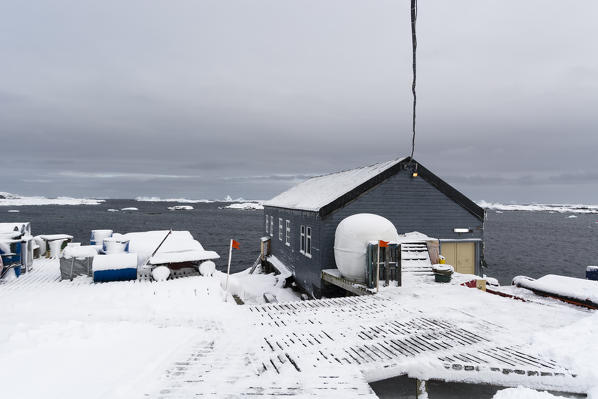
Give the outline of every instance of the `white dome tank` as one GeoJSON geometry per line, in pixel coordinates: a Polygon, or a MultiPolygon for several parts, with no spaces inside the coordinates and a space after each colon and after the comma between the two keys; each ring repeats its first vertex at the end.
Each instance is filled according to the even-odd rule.
{"type": "Polygon", "coordinates": [[[350,216],[342,220],[337,227],[335,234],[334,252],[336,264],[342,276],[345,278],[359,282],[365,282],[366,254],[369,242],[381,240],[398,242],[399,236],[395,227],[389,220],[379,215],[363,213],[350,216]]]}

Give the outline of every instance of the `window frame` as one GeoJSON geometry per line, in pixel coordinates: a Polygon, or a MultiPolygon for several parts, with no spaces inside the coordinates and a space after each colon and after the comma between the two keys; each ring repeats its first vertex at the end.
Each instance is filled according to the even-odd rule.
{"type": "Polygon", "coordinates": [[[278,220],[278,230],[279,228],[278,235],[279,241],[282,241],[283,239],[283,219],[279,217],[278,220]]]}
{"type": "Polygon", "coordinates": [[[305,245],[305,255],[311,258],[312,256],[311,243],[312,245],[312,230],[311,226],[306,226],[305,245]]]}
{"type": "Polygon", "coordinates": [[[270,236],[273,237],[273,233],[274,227],[273,229],[274,223],[273,225],[274,221],[274,218],[271,214],[270,219],[270,236]]]}
{"type": "Polygon", "coordinates": [[[291,227],[291,223],[289,219],[286,219],[285,228],[286,226],[285,244],[286,246],[290,246],[290,239],[291,227]]]}
{"type": "Polygon", "coordinates": [[[265,229],[266,233],[269,234],[269,215],[265,215],[265,220],[266,224],[265,229]]]}
{"type": "Polygon", "coordinates": [[[306,227],[305,225],[301,225],[300,228],[300,253],[305,254],[305,250],[306,246],[305,247],[306,241],[306,237],[305,235],[306,231],[306,227]]]}

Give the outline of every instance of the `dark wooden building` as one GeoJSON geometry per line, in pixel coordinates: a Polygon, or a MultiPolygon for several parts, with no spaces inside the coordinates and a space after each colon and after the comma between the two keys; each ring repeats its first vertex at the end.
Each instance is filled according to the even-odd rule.
{"type": "Polygon", "coordinates": [[[321,270],[335,268],[334,247],[335,232],[338,224],[346,217],[359,213],[373,213],[389,219],[400,233],[417,231],[440,240],[441,252],[458,271],[463,273],[480,274],[483,260],[483,232],[485,213],[483,209],[413,159],[411,163],[408,157],[311,178],[282,193],[264,204],[265,221],[264,226],[266,233],[272,237],[271,253],[294,273],[296,283],[318,298],[322,293],[321,270]]]}

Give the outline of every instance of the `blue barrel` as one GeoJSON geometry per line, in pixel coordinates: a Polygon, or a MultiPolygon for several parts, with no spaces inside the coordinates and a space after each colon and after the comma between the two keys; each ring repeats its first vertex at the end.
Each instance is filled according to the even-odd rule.
{"type": "Polygon", "coordinates": [[[586,279],[596,281],[598,281],[598,266],[588,266],[586,269],[586,279]]]}

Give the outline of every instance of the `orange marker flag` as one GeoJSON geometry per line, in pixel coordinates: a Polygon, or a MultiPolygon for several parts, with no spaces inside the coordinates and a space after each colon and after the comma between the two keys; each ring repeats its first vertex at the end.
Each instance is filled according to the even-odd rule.
{"type": "Polygon", "coordinates": [[[383,248],[388,247],[389,242],[387,241],[379,240],[379,247],[383,248]]]}
{"type": "Polygon", "coordinates": [[[240,245],[236,240],[232,239],[230,241],[229,253],[228,262],[227,273],[226,284],[226,288],[225,301],[227,300],[228,296],[228,282],[230,273],[230,269],[232,254],[232,248],[239,249],[240,245]]]}

